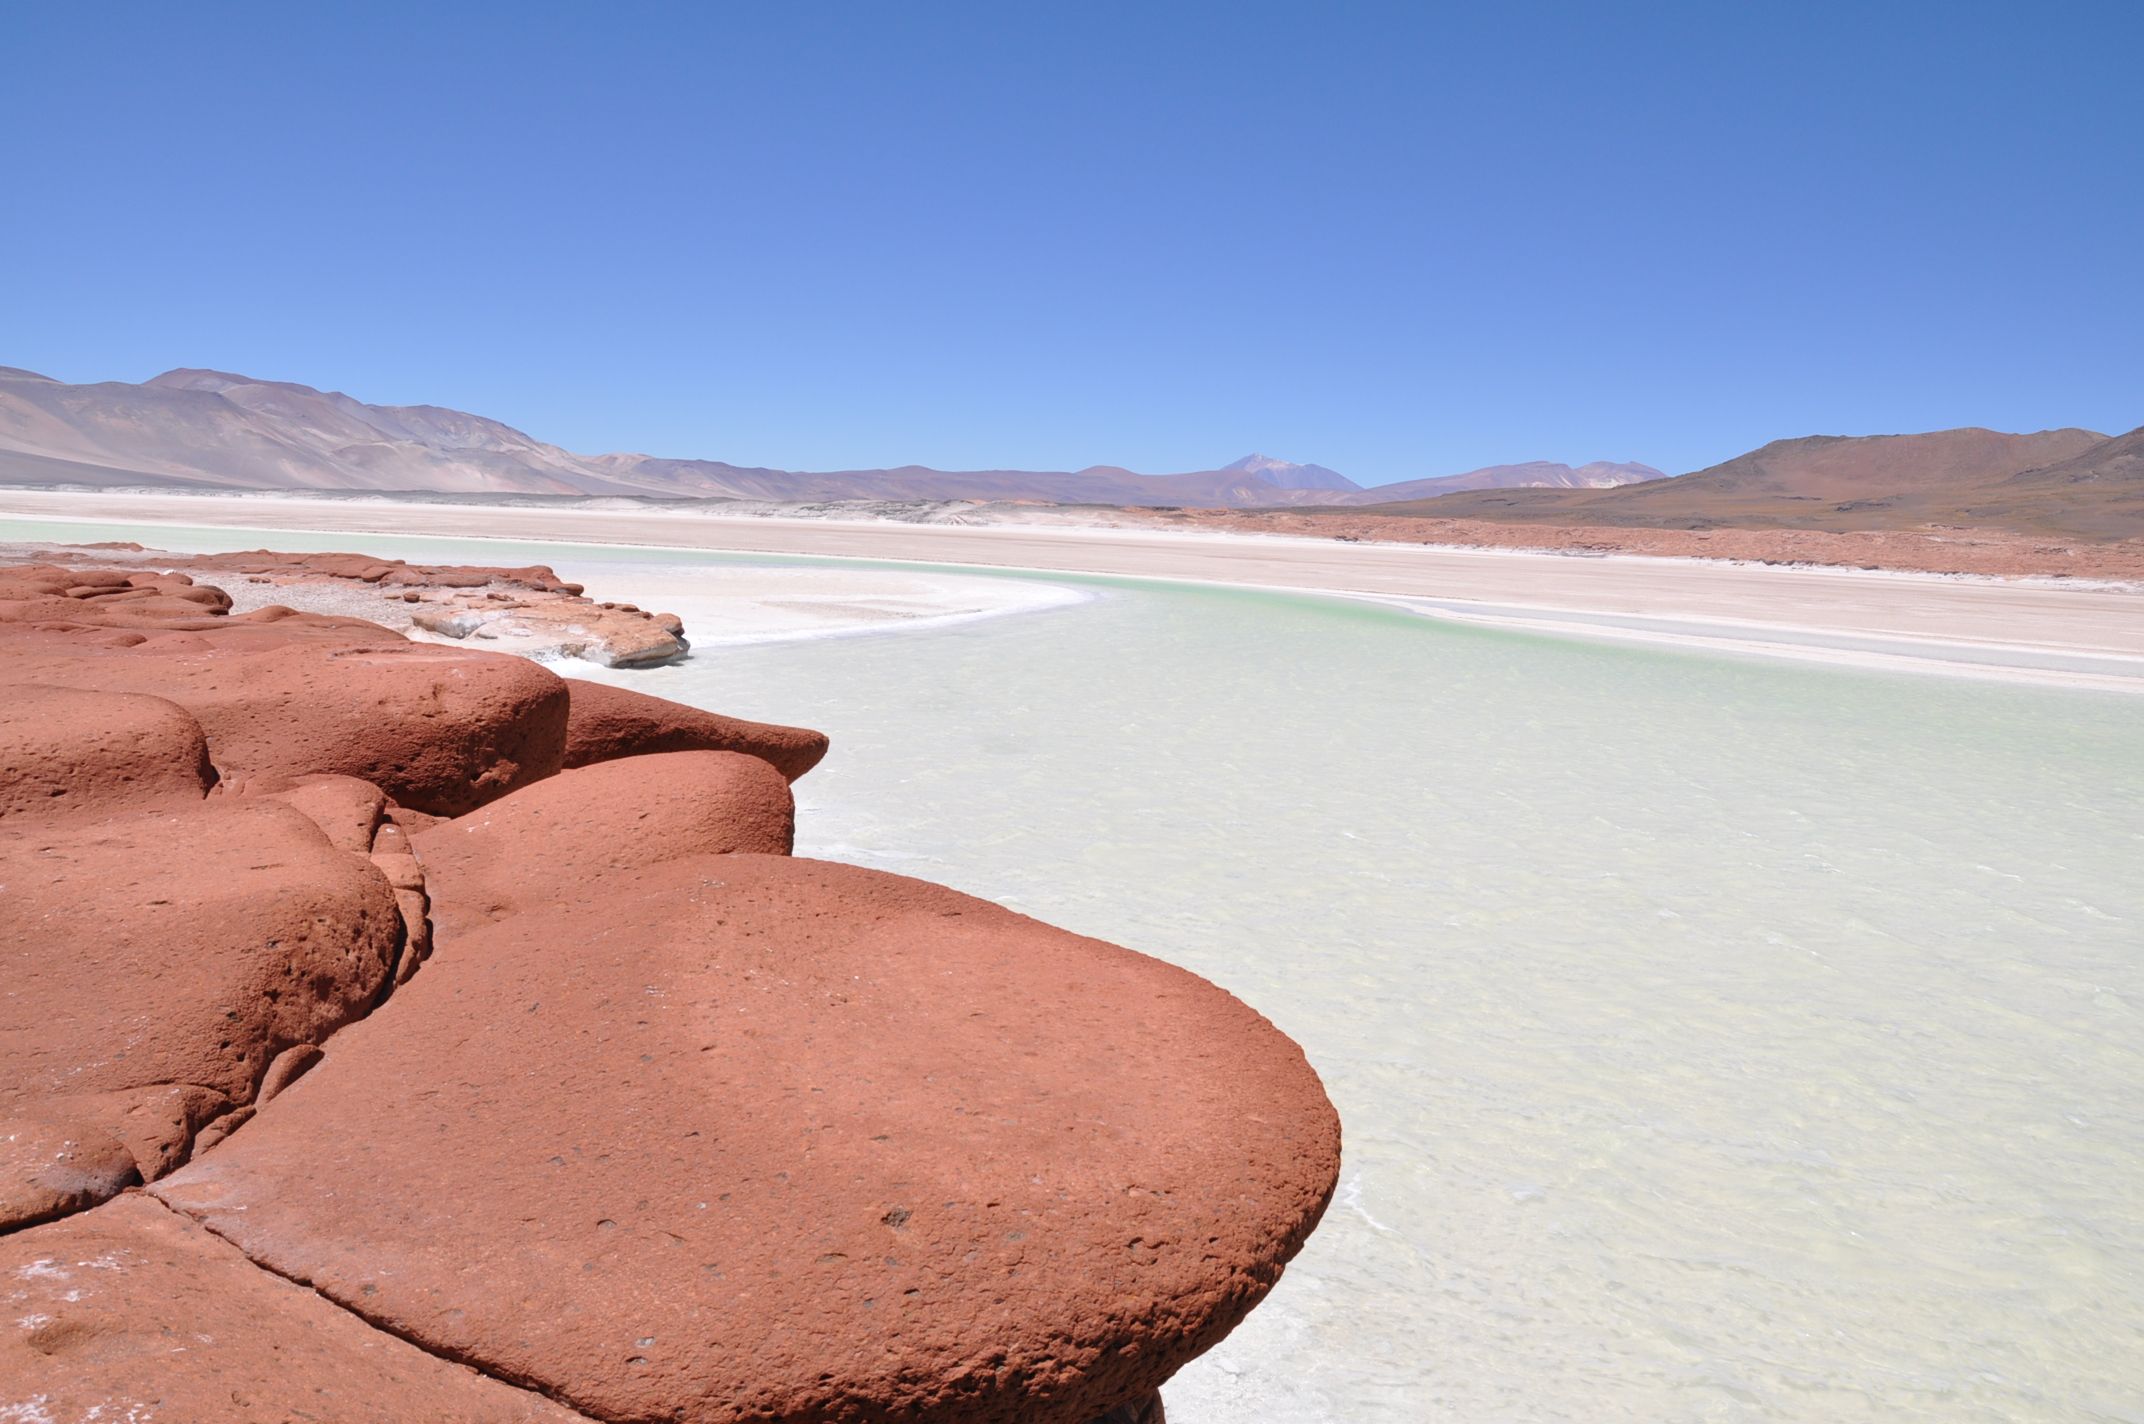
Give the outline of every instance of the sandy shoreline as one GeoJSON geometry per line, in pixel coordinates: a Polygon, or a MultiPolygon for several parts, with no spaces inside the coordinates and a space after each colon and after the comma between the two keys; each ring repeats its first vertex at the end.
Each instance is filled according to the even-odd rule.
{"type": "Polygon", "coordinates": [[[1805,658],[1855,665],[2144,691],[2144,590],[2129,586],[1727,563],[1689,559],[1573,555],[1236,534],[1141,531],[1097,527],[913,525],[351,501],[10,491],[0,493],[0,514],[32,519],[549,542],[941,564],[1181,581],[1369,597],[1437,616],[1553,633],[1805,658]]]}

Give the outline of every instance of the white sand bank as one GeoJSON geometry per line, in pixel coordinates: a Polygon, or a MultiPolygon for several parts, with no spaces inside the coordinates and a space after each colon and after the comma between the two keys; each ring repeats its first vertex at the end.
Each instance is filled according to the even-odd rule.
{"type": "Polygon", "coordinates": [[[897,570],[796,567],[635,566],[629,571],[607,566],[583,567],[561,559],[561,572],[578,580],[620,583],[620,597],[680,615],[695,649],[934,627],[977,619],[1060,607],[1085,600],[1087,593],[1055,585],[897,570]]]}

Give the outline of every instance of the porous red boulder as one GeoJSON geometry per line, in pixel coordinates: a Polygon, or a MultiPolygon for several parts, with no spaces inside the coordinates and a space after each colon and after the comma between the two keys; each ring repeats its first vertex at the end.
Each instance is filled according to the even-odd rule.
{"type": "Polygon", "coordinates": [[[197,720],[173,702],[153,696],[30,685],[9,687],[0,696],[0,819],[107,814],[124,808],[199,801],[214,780],[205,736],[197,720]]]}
{"type": "MultiPolygon", "coordinates": [[[[309,819],[277,801],[216,797],[191,804],[106,818],[0,822],[0,886],[5,886],[6,914],[0,921],[0,1117],[42,1122],[80,1138],[111,1138],[128,1146],[140,1176],[151,1178],[182,1159],[194,1133],[214,1118],[248,1104],[272,1060],[295,1044],[317,1043],[372,1005],[391,974],[402,935],[394,892],[365,858],[336,850],[309,819]]],[[[12,1180],[0,1179],[0,1226],[46,1214],[51,1172],[25,1169],[12,1180]]]]}
{"type": "Polygon", "coordinates": [[[734,751],[762,758],[792,781],[814,768],[825,755],[829,744],[826,734],[808,729],[732,718],[626,689],[579,679],[568,679],[569,706],[564,764],[573,767],[651,753],[696,750],[734,751]]]}
{"type": "Polygon", "coordinates": [[[776,770],[758,758],[731,752],[695,751],[642,756],[568,771],[410,837],[433,902],[433,921],[444,935],[570,894],[614,870],[637,868],[694,855],[748,852],[787,855],[793,845],[794,805],[788,784],[776,770]]]}
{"type": "Polygon", "coordinates": [[[338,849],[368,856],[387,812],[387,798],[375,784],[355,777],[335,775],[308,775],[288,778],[266,778],[232,787],[236,794],[268,797],[292,806],[312,820],[338,849]]]}
{"type": "Polygon", "coordinates": [[[161,634],[131,646],[109,647],[69,633],[26,631],[10,639],[0,663],[0,687],[40,684],[160,696],[181,706],[201,725],[218,771],[239,778],[340,774],[371,782],[399,802],[433,813],[458,814],[559,770],[564,754],[567,698],[562,679],[532,662],[511,656],[415,645],[373,625],[343,626],[294,615],[273,622],[222,620],[212,628],[161,634]]]}
{"type": "Polygon", "coordinates": [[[302,1420],[336,1424],[573,1424],[580,1416],[528,1392],[427,1353],[378,1330],[306,1289],[254,1266],[234,1247],[144,1196],[130,1195],[91,1213],[0,1238],[0,1420],[81,1421],[260,1424],[302,1420]]]}
{"type": "Polygon", "coordinates": [[[29,1117],[0,1120],[0,1231],[77,1212],[113,1196],[141,1180],[139,1166],[126,1145],[94,1122],[55,1123],[29,1117]]]}
{"type": "Polygon", "coordinates": [[[242,1132],[151,1189],[267,1265],[426,1348],[523,1381],[600,1418],[692,1421],[929,1420],[937,1424],[1082,1424],[1121,1406],[1142,1406],[1176,1367],[1217,1342],[1272,1285],[1322,1213],[1338,1169],[1338,1123],[1301,1051],[1246,1005],[1189,973],[933,885],[849,867],[769,855],[684,859],[570,886],[538,910],[464,933],[380,1015],[343,1032],[329,1057],[242,1132]]]}
{"type": "Polygon", "coordinates": [[[47,564],[0,567],[0,623],[69,623],[151,625],[172,620],[196,620],[228,612],[232,602],[222,590],[209,586],[195,586],[189,576],[178,573],[134,570],[80,569],[47,564]]]}

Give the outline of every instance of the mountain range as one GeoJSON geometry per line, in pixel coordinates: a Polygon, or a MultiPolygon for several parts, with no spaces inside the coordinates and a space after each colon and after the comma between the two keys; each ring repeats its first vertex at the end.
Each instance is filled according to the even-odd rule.
{"type": "Polygon", "coordinates": [[[1603,489],[1668,478],[1664,472],[1646,464],[1597,461],[1575,467],[1559,463],[1538,461],[1486,467],[1461,474],[1389,484],[1342,497],[1334,503],[1355,506],[1373,505],[1443,497],[1452,494],[1491,489],[1603,489]]]}
{"type": "Polygon", "coordinates": [[[2008,529],[2024,533],[2088,539],[2144,537],[2144,428],[2114,438],[2077,427],[2013,434],[1974,427],[1924,433],[1849,437],[1825,435],[1780,440],[1711,467],[1674,478],[1599,490],[1503,489],[1458,493],[1431,500],[1378,503],[1375,513],[1560,525],[1697,529],[1736,527],[1842,531],[1939,527],[2008,529]]]}
{"type": "Polygon", "coordinates": [[[805,472],[631,453],[579,455],[488,418],[437,406],[374,406],[337,392],[202,369],[179,368],[142,383],[66,384],[25,370],[0,367],[0,484],[76,487],[730,499],[780,503],[986,501],[1082,505],[1321,510],[1542,524],[1694,529],[1722,527],[1840,530],[1990,526],[2065,537],[2144,537],[2144,430],[2113,438],[2077,427],[2016,434],[1975,428],[1879,436],[1810,436],[1776,441],[1708,468],[1674,477],[1638,463],[1518,463],[1367,488],[1328,467],[1253,454],[1210,470],[1150,476],[1112,465],[1072,471],[944,471],[921,466],[805,472]]]}
{"type": "Polygon", "coordinates": [[[945,471],[912,465],[881,469],[804,472],[630,453],[582,455],[548,444],[495,420],[438,406],[373,406],[341,393],[204,369],[178,368],[144,382],[63,383],[30,371],[0,367],[0,483],[111,488],[151,486],[208,490],[353,491],[519,495],[719,498],[787,502],[851,500],[979,500],[1111,505],[1264,507],[1425,497],[1440,490],[1539,485],[1582,488],[1661,475],[1647,465],[1521,463],[1367,490],[1330,468],[1253,454],[1212,470],[1154,476],[1108,465],[1073,471],[945,471]]]}

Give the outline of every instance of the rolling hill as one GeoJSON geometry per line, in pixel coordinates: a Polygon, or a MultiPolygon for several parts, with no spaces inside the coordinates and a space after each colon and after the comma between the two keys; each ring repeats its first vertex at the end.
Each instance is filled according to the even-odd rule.
{"type": "Polygon", "coordinates": [[[1604,490],[1514,489],[1458,493],[1433,499],[1370,503],[1362,512],[1523,523],[1669,529],[1768,528],[1843,531],[1918,528],[1930,526],[1989,527],[2089,538],[2144,537],[2144,460],[2138,431],[2116,438],[2072,428],[2017,434],[1967,428],[1918,434],[1851,437],[1815,436],[1777,441],[1701,471],[1604,490]]]}

